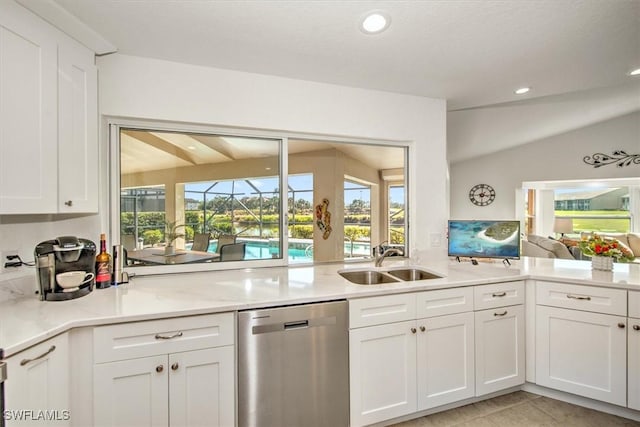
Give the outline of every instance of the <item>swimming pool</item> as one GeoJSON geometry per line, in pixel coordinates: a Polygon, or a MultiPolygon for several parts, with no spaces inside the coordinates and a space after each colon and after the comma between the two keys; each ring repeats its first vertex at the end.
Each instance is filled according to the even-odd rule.
{"type": "MultiPolygon", "coordinates": [[[[249,260],[278,258],[279,253],[278,240],[238,239],[238,242],[242,242],[246,243],[246,248],[245,259],[249,260]]],[[[306,239],[290,239],[288,243],[288,259],[290,263],[313,262],[313,241],[306,239]]],[[[353,243],[345,242],[345,257],[362,257],[369,256],[370,252],[370,245],[367,243],[353,243]]],[[[208,248],[208,252],[216,252],[217,245],[217,241],[212,241],[208,248]]]]}

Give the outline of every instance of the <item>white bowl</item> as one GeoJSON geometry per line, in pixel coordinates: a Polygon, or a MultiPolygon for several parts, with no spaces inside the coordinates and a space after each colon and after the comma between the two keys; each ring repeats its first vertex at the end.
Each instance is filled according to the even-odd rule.
{"type": "Polygon", "coordinates": [[[78,271],[71,271],[69,272],[60,273],[56,275],[57,283],[64,289],[73,289],[78,287],[83,284],[88,282],[93,279],[94,275],[92,272],[78,271]]]}

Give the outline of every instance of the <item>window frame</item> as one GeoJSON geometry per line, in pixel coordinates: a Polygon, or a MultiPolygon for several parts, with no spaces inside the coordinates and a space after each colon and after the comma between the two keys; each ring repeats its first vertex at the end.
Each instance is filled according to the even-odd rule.
{"type": "MultiPolygon", "coordinates": [[[[289,263],[285,248],[288,248],[288,205],[288,139],[315,139],[330,143],[335,143],[388,146],[404,149],[404,160],[405,204],[406,213],[405,226],[405,246],[406,256],[410,256],[410,237],[408,232],[410,228],[409,203],[409,161],[413,143],[409,141],[403,141],[384,139],[342,137],[272,130],[223,127],[174,121],[162,121],[146,119],[136,119],[108,116],[103,116],[104,137],[108,142],[105,155],[107,159],[107,186],[106,215],[102,217],[102,228],[109,231],[111,245],[120,244],[120,129],[137,129],[149,131],[170,132],[201,133],[280,140],[279,172],[280,206],[280,248],[281,258],[273,259],[245,260],[240,263],[227,263],[175,264],[164,266],[146,266],[142,268],[128,268],[127,272],[142,276],[160,274],[213,271],[265,267],[287,267],[314,266],[315,262],[295,264],[289,263]]],[[[371,261],[370,259],[356,258],[352,260],[336,260],[337,263],[359,263],[371,261]]]]}

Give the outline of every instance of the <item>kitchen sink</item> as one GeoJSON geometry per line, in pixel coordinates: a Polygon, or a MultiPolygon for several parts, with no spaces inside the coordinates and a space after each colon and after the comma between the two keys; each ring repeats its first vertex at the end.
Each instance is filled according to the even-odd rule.
{"type": "Polygon", "coordinates": [[[400,279],[404,281],[411,281],[433,279],[441,278],[441,276],[420,269],[412,268],[405,268],[401,269],[397,269],[389,270],[385,273],[400,279]]]}
{"type": "Polygon", "coordinates": [[[371,270],[348,270],[339,272],[341,276],[350,281],[356,284],[367,285],[398,282],[399,280],[386,274],[377,271],[371,270]]]}
{"type": "Polygon", "coordinates": [[[413,268],[395,268],[397,269],[384,270],[380,271],[376,270],[348,270],[338,271],[341,276],[353,283],[364,285],[371,285],[389,283],[393,283],[401,281],[415,281],[440,278],[443,277],[421,269],[413,268]]]}

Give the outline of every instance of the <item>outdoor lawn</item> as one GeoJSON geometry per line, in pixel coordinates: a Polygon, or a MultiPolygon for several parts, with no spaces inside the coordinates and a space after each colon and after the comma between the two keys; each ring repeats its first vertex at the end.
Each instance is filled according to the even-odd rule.
{"type": "Polygon", "coordinates": [[[629,211],[623,210],[618,211],[612,210],[568,211],[563,211],[555,210],[555,217],[573,217],[573,225],[574,233],[579,233],[583,231],[597,231],[611,233],[628,233],[630,230],[630,215],[629,211]]]}

